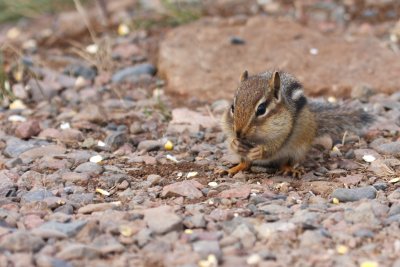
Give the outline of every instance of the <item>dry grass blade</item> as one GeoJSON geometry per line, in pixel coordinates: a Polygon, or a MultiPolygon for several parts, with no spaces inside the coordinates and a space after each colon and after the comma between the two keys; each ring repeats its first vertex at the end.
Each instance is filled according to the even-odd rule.
{"type": "Polygon", "coordinates": [[[93,42],[97,44],[97,40],[95,32],[91,24],[88,16],[80,0],[74,0],[74,3],[76,8],[78,12],[81,16],[84,21],[85,25],[88,30],[93,42]]]}

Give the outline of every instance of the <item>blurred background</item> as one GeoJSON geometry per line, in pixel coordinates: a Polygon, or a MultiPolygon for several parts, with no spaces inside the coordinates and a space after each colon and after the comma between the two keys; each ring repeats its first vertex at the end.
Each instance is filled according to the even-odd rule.
{"type": "Polygon", "coordinates": [[[115,1],[97,0],[33,0],[0,0],[0,74],[2,106],[7,107],[14,99],[21,99],[30,104],[42,99],[42,95],[49,97],[57,86],[63,89],[48,72],[55,71],[68,77],[79,78],[80,83],[109,87],[122,86],[133,88],[135,83],[151,85],[152,89],[162,86],[168,92],[177,96],[176,100],[181,102],[180,96],[206,101],[230,97],[241,71],[246,68],[252,73],[272,68],[284,69],[294,73],[305,85],[309,94],[322,95],[330,94],[347,98],[353,91],[376,90],[386,92],[397,91],[399,65],[398,60],[400,36],[400,2],[396,0],[293,0],[203,0],[119,0],[115,1]],[[43,82],[38,94],[20,89],[27,85],[34,84],[33,80],[43,82]],[[126,67],[139,65],[138,69],[114,76],[118,71],[126,67]]]}

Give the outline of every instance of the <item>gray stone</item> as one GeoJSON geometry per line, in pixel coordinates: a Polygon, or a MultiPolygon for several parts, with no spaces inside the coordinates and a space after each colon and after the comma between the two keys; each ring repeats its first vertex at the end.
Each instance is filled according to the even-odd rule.
{"type": "Polygon", "coordinates": [[[291,213],[291,210],[287,207],[282,205],[272,204],[267,204],[263,205],[259,205],[258,208],[258,209],[266,213],[267,214],[286,214],[291,213]]]}
{"type": "Polygon", "coordinates": [[[154,65],[148,63],[145,63],[141,64],[137,64],[139,65],[124,68],[116,72],[111,78],[112,82],[117,83],[124,81],[135,81],[139,76],[144,75],[149,75],[153,76],[156,72],[156,69],[154,65]]]}
{"type": "Polygon", "coordinates": [[[135,236],[135,240],[137,244],[140,248],[144,247],[152,238],[152,232],[150,229],[144,228],[145,229],[141,229],[135,236]]]}
{"type": "Polygon", "coordinates": [[[217,257],[217,259],[221,260],[222,258],[222,252],[219,245],[218,241],[200,240],[201,241],[194,242],[192,246],[194,251],[200,254],[201,257],[206,258],[211,254],[217,257]]]}
{"type": "Polygon", "coordinates": [[[321,214],[319,213],[310,211],[306,209],[304,209],[296,211],[292,218],[291,217],[290,221],[296,224],[309,225],[318,225],[321,217],[321,214]]]}
{"type": "Polygon", "coordinates": [[[299,237],[300,244],[299,245],[304,248],[308,248],[315,249],[319,248],[324,242],[324,239],[326,239],[321,233],[320,231],[316,231],[306,230],[306,231],[302,233],[299,237]]]}
{"type": "Polygon", "coordinates": [[[129,129],[130,133],[133,134],[140,134],[144,132],[145,131],[142,126],[142,123],[138,122],[140,121],[136,121],[132,123],[129,129]]]}
{"type": "Polygon", "coordinates": [[[388,197],[387,197],[389,201],[394,203],[399,202],[400,198],[400,188],[397,189],[388,195],[388,197]]]}
{"type": "Polygon", "coordinates": [[[0,242],[0,247],[13,252],[36,252],[42,248],[45,244],[45,242],[40,238],[36,236],[32,235],[28,232],[20,230],[5,236],[3,236],[0,242]]]}
{"type": "Polygon", "coordinates": [[[93,80],[97,75],[97,71],[94,67],[90,67],[86,66],[83,64],[71,64],[67,66],[66,66],[64,70],[64,74],[68,74],[67,75],[76,77],[81,76],[88,80],[93,80]]]}
{"type": "Polygon", "coordinates": [[[280,222],[264,223],[257,225],[255,225],[255,228],[259,237],[268,239],[271,235],[277,232],[285,232],[292,231],[296,229],[296,225],[294,223],[288,222],[282,222],[278,221],[280,222]]]}
{"type": "Polygon", "coordinates": [[[92,246],[81,244],[70,244],[65,247],[64,246],[60,252],[56,254],[56,257],[65,260],[81,259],[83,258],[88,259],[92,259],[97,257],[101,254],[100,250],[92,246]]]}
{"type": "Polygon", "coordinates": [[[110,148],[114,150],[118,148],[123,145],[127,141],[127,137],[125,132],[117,132],[111,134],[106,137],[105,142],[110,148]]]}
{"type": "Polygon", "coordinates": [[[66,261],[48,256],[46,255],[40,254],[35,257],[35,261],[38,267],[72,267],[74,266],[70,263],[66,261]]]}
{"type": "Polygon", "coordinates": [[[5,149],[4,150],[4,154],[8,157],[14,158],[19,156],[22,153],[40,145],[40,143],[39,142],[31,141],[26,141],[16,138],[11,138],[7,140],[5,149]]]}
{"type": "Polygon", "coordinates": [[[93,202],[94,194],[92,193],[76,193],[68,196],[68,203],[72,205],[74,208],[78,208],[93,202]]]}
{"type": "Polygon", "coordinates": [[[184,224],[186,228],[192,229],[195,228],[205,228],[206,226],[206,220],[204,219],[204,215],[200,213],[198,213],[191,216],[189,216],[184,219],[183,224],[184,224]]]}
{"type": "Polygon", "coordinates": [[[386,190],[387,186],[388,188],[388,184],[384,182],[376,182],[378,183],[374,183],[373,186],[376,190],[384,190],[382,191],[386,190]]]}
{"type": "Polygon", "coordinates": [[[147,180],[150,184],[150,186],[153,186],[158,185],[161,180],[162,179],[160,175],[154,174],[150,174],[149,176],[148,174],[147,180]]]}
{"type": "Polygon", "coordinates": [[[29,203],[38,201],[42,201],[46,198],[55,196],[51,193],[51,192],[45,189],[34,189],[22,195],[21,199],[21,203],[29,203]]]}
{"type": "Polygon", "coordinates": [[[87,185],[88,182],[90,178],[90,176],[89,174],[85,172],[81,173],[75,172],[67,172],[62,174],[62,180],[66,182],[70,182],[76,184],[83,185],[87,185]]]}
{"type": "Polygon", "coordinates": [[[366,186],[368,187],[351,188],[353,189],[339,188],[334,190],[331,197],[336,198],[342,202],[347,202],[356,201],[367,198],[368,199],[373,199],[376,197],[377,191],[373,186],[366,186]]]}
{"type": "Polygon", "coordinates": [[[368,145],[372,148],[375,149],[379,146],[383,144],[385,144],[391,142],[387,139],[382,137],[380,137],[375,139],[368,145]]]}
{"type": "Polygon", "coordinates": [[[348,209],[345,210],[344,215],[345,220],[352,223],[360,223],[365,224],[371,226],[378,225],[380,222],[375,215],[373,211],[371,203],[367,202],[364,202],[354,208],[348,209]]]}
{"type": "Polygon", "coordinates": [[[102,173],[104,171],[103,167],[96,163],[90,162],[85,162],[76,167],[74,171],[80,173],[88,173],[92,175],[98,175],[102,173]]]}
{"type": "Polygon", "coordinates": [[[68,237],[72,237],[76,235],[86,224],[88,222],[84,221],[75,221],[68,223],[62,223],[54,221],[49,221],[49,222],[42,224],[39,228],[39,229],[46,230],[54,230],[62,233],[68,236],[68,237]]]}
{"type": "Polygon", "coordinates": [[[158,150],[161,148],[162,144],[160,141],[156,140],[143,140],[145,141],[141,141],[138,145],[138,150],[141,151],[147,152],[151,151],[158,150]]]}
{"type": "Polygon", "coordinates": [[[66,205],[63,205],[55,209],[54,212],[58,212],[70,215],[73,214],[74,209],[72,205],[68,204],[64,204],[66,205]]]}
{"type": "Polygon", "coordinates": [[[92,245],[98,249],[103,253],[105,254],[110,253],[120,253],[124,251],[124,246],[120,243],[112,236],[109,234],[105,234],[101,235],[96,235],[92,243],[92,245]]]}
{"type": "Polygon", "coordinates": [[[392,155],[398,157],[400,156],[400,141],[395,141],[397,142],[393,142],[382,144],[376,147],[376,150],[380,153],[388,155],[392,155]]]}
{"type": "Polygon", "coordinates": [[[86,214],[96,212],[103,211],[107,210],[112,209],[120,205],[120,202],[104,202],[106,203],[102,203],[88,204],[78,209],[78,213],[82,214],[86,214]]]}
{"type": "Polygon", "coordinates": [[[160,206],[160,207],[144,210],[145,217],[144,215],[144,220],[147,224],[151,230],[158,234],[163,234],[171,231],[178,230],[182,229],[182,219],[171,210],[173,209],[169,206],[160,206]]]}
{"type": "Polygon", "coordinates": [[[70,159],[74,160],[75,164],[79,164],[87,162],[90,158],[92,156],[90,152],[85,150],[77,150],[79,151],[74,151],[67,154],[66,155],[67,158],[70,159]]]}
{"type": "Polygon", "coordinates": [[[252,248],[256,241],[256,237],[252,230],[247,224],[243,223],[239,225],[235,228],[235,230],[229,235],[236,238],[240,240],[244,248],[248,249],[252,248]]]}
{"type": "Polygon", "coordinates": [[[30,163],[35,160],[43,157],[46,156],[50,157],[64,154],[66,151],[65,147],[64,147],[57,145],[45,145],[47,146],[37,147],[33,148],[22,153],[18,156],[22,159],[23,163],[30,163]]]}
{"type": "Polygon", "coordinates": [[[388,215],[391,216],[395,215],[400,214],[400,202],[396,203],[393,203],[389,210],[389,211],[388,215]]]}
{"type": "Polygon", "coordinates": [[[374,150],[370,149],[356,149],[354,150],[355,156],[358,160],[362,160],[363,156],[367,155],[371,155],[375,157],[376,159],[380,159],[381,157],[381,155],[374,150]]]}
{"type": "Polygon", "coordinates": [[[368,229],[357,229],[359,230],[355,231],[353,235],[357,237],[368,238],[373,238],[374,236],[374,232],[368,229]]]}
{"type": "Polygon", "coordinates": [[[0,198],[10,197],[10,194],[15,194],[17,188],[13,181],[14,179],[12,178],[17,178],[18,176],[14,173],[10,171],[6,170],[1,170],[0,173],[0,198]]]}
{"type": "Polygon", "coordinates": [[[400,223],[400,214],[397,214],[389,217],[385,220],[385,224],[389,225],[390,224],[394,222],[400,223]]]}
{"type": "Polygon", "coordinates": [[[7,169],[11,169],[19,165],[23,164],[22,160],[19,158],[14,158],[12,159],[8,161],[7,161],[5,165],[6,165],[7,169]]]}

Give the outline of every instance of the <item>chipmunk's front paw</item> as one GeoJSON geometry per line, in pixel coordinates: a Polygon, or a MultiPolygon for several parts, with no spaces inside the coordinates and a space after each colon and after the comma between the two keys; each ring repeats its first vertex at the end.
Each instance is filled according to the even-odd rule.
{"type": "Polygon", "coordinates": [[[249,152],[250,148],[249,146],[244,144],[237,139],[233,139],[230,144],[231,149],[237,153],[241,155],[245,155],[249,152]]]}
{"type": "Polygon", "coordinates": [[[264,155],[264,148],[261,146],[257,146],[249,150],[249,154],[248,152],[247,157],[250,161],[258,160],[262,159],[264,155]]]}

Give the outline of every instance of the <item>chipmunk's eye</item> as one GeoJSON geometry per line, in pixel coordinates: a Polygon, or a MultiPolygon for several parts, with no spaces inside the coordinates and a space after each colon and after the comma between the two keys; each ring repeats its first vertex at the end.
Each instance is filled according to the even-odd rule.
{"type": "Polygon", "coordinates": [[[234,105],[232,104],[230,108],[232,115],[234,112],[234,105]]]}
{"type": "Polygon", "coordinates": [[[256,116],[261,116],[265,114],[268,102],[267,104],[266,100],[265,102],[262,102],[257,108],[256,112],[256,116]]]}

